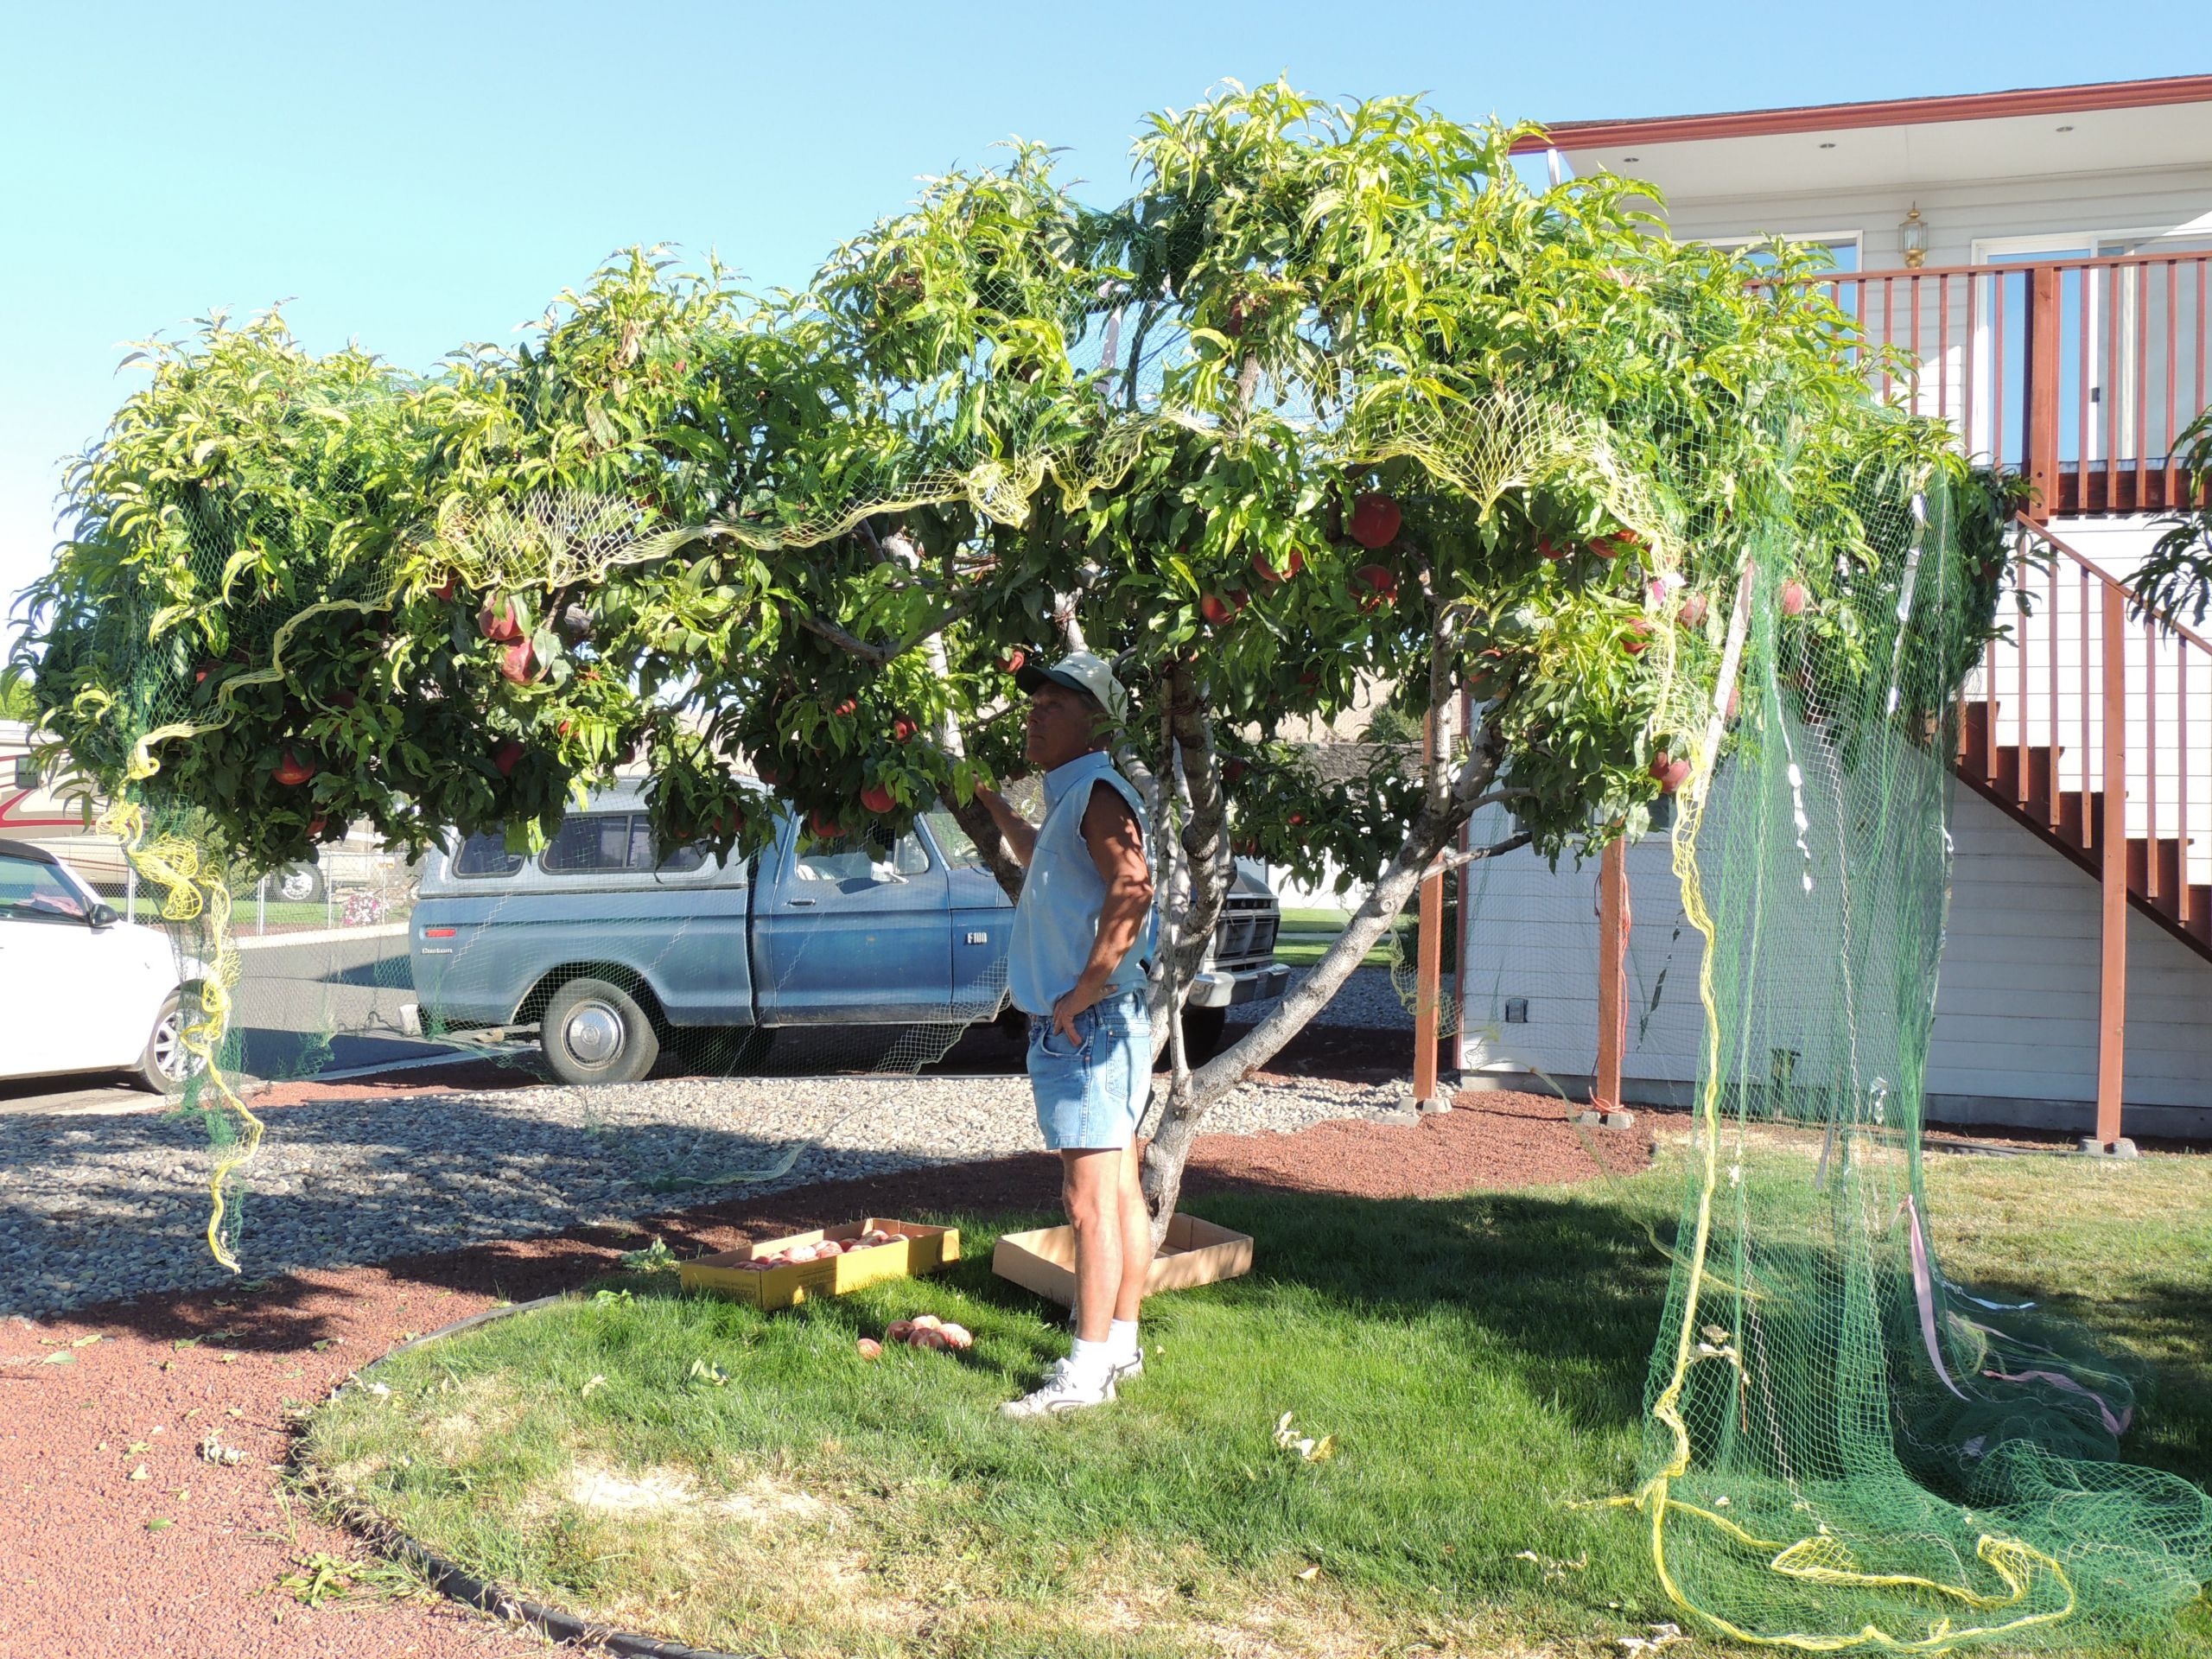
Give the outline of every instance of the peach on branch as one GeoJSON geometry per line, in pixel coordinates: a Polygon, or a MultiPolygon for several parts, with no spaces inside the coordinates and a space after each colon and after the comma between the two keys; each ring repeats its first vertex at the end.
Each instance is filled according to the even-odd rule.
{"type": "Polygon", "coordinates": [[[480,634],[486,639],[504,644],[521,639],[523,634],[524,619],[520,607],[512,598],[488,601],[479,614],[478,624],[480,634]]]}
{"type": "Polygon", "coordinates": [[[1370,613],[1395,602],[1398,592],[1397,577],[1389,568],[1376,563],[1361,566],[1351,574],[1351,585],[1361,611],[1370,613]]]}
{"type": "Polygon", "coordinates": [[[1395,540],[1402,526],[1402,512],[1394,499],[1388,494],[1371,491],[1356,498],[1350,523],[1351,537],[1370,550],[1387,546],[1395,540]]]}
{"type": "Polygon", "coordinates": [[[283,752],[278,764],[272,772],[274,782],[287,787],[296,787],[305,785],[317,774],[318,767],[312,760],[302,756],[295,750],[288,747],[283,752]]]}

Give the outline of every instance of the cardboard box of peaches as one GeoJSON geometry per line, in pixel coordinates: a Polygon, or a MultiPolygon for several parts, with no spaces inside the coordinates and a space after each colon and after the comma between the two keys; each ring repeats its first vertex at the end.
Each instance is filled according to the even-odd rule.
{"type": "Polygon", "coordinates": [[[840,1295],[884,1280],[928,1274],[960,1259],[960,1236],[957,1229],[934,1227],[884,1217],[868,1217],[860,1221],[765,1242],[678,1263],[683,1289],[712,1291],[771,1310],[798,1305],[812,1297],[840,1295]]]}

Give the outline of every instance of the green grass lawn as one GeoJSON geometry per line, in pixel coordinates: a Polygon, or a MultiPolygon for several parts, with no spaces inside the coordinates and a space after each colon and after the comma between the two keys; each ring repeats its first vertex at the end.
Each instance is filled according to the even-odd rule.
{"type": "MultiPolygon", "coordinates": [[[[1612,1653],[1678,1614],[1656,1583],[1638,1516],[1577,1503],[1630,1490],[1642,1434],[1641,1392],[1668,1268],[1647,1230],[1671,1236],[1681,1163],[1655,1172],[1611,1184],[1395,1202],[1282,1194],[1205,1197],[1198,1212],[1255,1235],[1257,1266],[1249,1278],[1159,1299],[1147,1308],[1147,1372],[1113,1408],[1040,1424],[1005,1424],[994,1411],[1061,1347],[1055,1311],[988,1272],[995,1231],[1028,1219],[960,1217],[967,1260],[946,1274],[766,1316],[720,1299],[677,1295],[672,1274],[625,1275],[605,1294],[493,1324],[398,1357],[378,1374],[389,1395],[349,1390],[310,1422],[306,1452],[327,1495],[373,1510],[480,1575],[618,1624],[743,1653],[1002,1659],[1118,1656],[1612,1653]],[[920,1310],[961,1320],[977,1334],[965,1356],[897,1350],[863,1362],[853,1339],[920,1310]],[[1303,1435],[1333,1435],[1334,1457],[1307,1462],[1274,1441],[1283,1412],[1303,1435]]],[[[2122,1168],[2051,1160],[1940,1159],[1929,1176],[1947,1267],[1955,1275],[2044,1296],[2158,1362],[2163,1389],[2128,1454],[2203,1482],[2212,1467],[2212,1161],[2159,1158],[2122,1168]]],[[[2139,1652],[2212,1659],[2212,1617],[2200,1602],[2183,1636],[2139,1652]]],[[[1774,1150],[1800,1185],[1808,1154],[1774,1150]]],[[[1667,1648],[1674,1657],[1719,1649],[1699,1640],[1667,1648]]]]}
{"type": "MultiPolygon", "coordinates": [[[[1318,962],[1342,933],[1350,918],[1349,912],[1334,909],[1313,908],[1285,908],[1281,912],[1278,938],[1274,953],[1276,960],[1293,967],[1310,966],[1318,962]]],[[[1389,939],[1387,935],[1363,957],[1363,965],[1389,966],[1393,959],[1389,939]]]]}

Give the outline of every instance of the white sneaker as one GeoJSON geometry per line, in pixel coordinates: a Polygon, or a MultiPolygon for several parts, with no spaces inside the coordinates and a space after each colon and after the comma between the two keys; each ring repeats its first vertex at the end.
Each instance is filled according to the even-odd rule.
{"type": "Polygon", "coordinates": [[[1041,1385],[1033,1392],[1001,1406],[1001,1415],[1017,1419],[1059,1414],[1113,1402],[1116,1397],[1116,1373],[1110,1367],[1090,1382],[1077,1377],[1071,1359],[1065,1357],[1057,1361],[1041,1385]]]}
{"type": "Polygon", "coordinates": [[[1145,1367],[1141,1346],[1127,1358],[1109,1362],[1109,1369],[1112,1380],[1117,1387],[1141,1376],[1145,1367]]]}

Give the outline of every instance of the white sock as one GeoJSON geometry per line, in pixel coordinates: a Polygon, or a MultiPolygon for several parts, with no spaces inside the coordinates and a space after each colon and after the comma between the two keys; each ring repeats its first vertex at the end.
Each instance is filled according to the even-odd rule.
{"type": "Polygon", "coordinates": [[[1077,1337],[1073,1342],[1071,1357],[1071,1371],[1078,1381],[1094,1383],[1104,1378],[1110,1366],[1112,1355],[1110,1341],[1091,1342],[1077,1337]]]}
{"type": "Polygon", "coordinates": [[[1136,1357],[1140,1351],[1138,1320],[1110,1320],[1107,1345],[1116,1361],[1124,1361],[1136,1357]]]}

